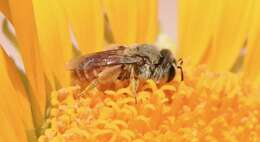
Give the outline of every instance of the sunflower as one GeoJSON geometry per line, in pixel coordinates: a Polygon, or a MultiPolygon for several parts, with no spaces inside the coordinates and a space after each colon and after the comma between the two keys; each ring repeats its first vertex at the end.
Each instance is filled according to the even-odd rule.
{"type": "Polygon", "coordinates": [[[260,77],[258,57],[260,53],[259,43],[260,13],[260,2],[256,0],[239,0],[235,2],[231,0],[210,1],[206,0],[184,0],[178,1],[178,41],[177,46],[172,45],[170,40],[161,36],[163,40],[156,41],[160,34],[157,8],[158,0],[72,0],[54,1],[32,0],[0,0],[0,10],[4,15],[3,32],[15,47],[22,57],[23,67],[19,67],[2,47],[0,51],[0,68],[1,72],[0,83],[0,141],[6,142],[27,141],[51,142],[120,141],[132,141],[136,142],[157,141],[260,141],[260,77]],[[92,89],[82,98],[75,97],[81,93],[81,87],[71,85],[70,73],[63,68],[66,62],[76,56],[102,50],[107,45],[112,43],[123,44],[143,43],[156,44],[160,47],[178,47],[172,49],[176,55],[184,59],[184,70],[185,80],[181,82],[178,75],[175,80],[165,84],[158,85],[151,80],[146,80],[138,89],[137,105],[130,89],[118,83],[112,88],[107,86],[104,90],[92,89]],[[10,28],[14,27],[14,33],[10,28]]]}

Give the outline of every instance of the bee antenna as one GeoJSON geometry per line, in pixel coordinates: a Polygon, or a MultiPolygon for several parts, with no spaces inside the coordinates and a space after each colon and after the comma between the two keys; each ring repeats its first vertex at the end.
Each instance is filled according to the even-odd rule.
{"type": "Polygon", "coordinates": [[[179,60],[178,58],[178,61],[177,68],[181,70],[181,81],[185,80],[184,79],[184,76],[182,67],[183,61],[181,57],[179,60]]]}
{"type": "Polygon", "coordinates": [[[178,70],[179,68],[181,72],[181,81],[185,80],[184,79],[184,76],[182,67],[181,66],[177,66],[178,70]]]}
{"type": "Polygon", "coordinates": [[[178,58],[178,64],[181,66],[183,63],[183,61],[181,57],[179,60],[178,58]]]}

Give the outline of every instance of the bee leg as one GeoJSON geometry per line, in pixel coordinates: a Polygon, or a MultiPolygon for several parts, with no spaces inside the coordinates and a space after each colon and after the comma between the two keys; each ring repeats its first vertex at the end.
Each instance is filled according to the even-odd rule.
{"type": "Polygon", "coordinates": [[[98,83],[98,79],[94,79],[96,80],[91,81],[89,85],[81,92],[79,96],[81,97],[85,95],[86,93],[87,92],[95,88],[98,83]]]}
{"type": "Polygon", "coordinates": [[[134,71],[133,68],[132,68],[130,76],[130,88],[133,94],[135,99],[135,103],[137,104],[137,88],[139,84],[139,80],[135,79],[134,75],[134,71]]]}
{"type": "Polygon", "coordinates": [[[80,94],[80,96],[84,96],[84,94],[90,90],[94,89],[99,83],[107,83],[114,82],[117,78],[120,73],[121,69],[120,71],[121,66],[115,66],[113,67],[108,68],[110,69],[106,69],[100,73],[99,74],[97,78],[90,82],[90,83],[80,94]]]}

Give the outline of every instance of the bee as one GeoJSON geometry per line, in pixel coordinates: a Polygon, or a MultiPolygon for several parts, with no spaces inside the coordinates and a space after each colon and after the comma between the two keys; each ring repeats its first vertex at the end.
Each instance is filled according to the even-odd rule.
{"type": "Polygon", "coordinates": [[[89,84],[81,94],[83,95],[87,91],[94,88],[97,84],[101,83],[101,84],[114,82],[116,80],[122,80],[120,81],[129,80],[130,82],[129,84],[136,100],[136,93],[138,85],[140,80],[144,80],[151,79],[158,83],[162,83],[169,82],[175,78],[177,68],[181,70],[181,81],[183,78],[182,59],[176,60],[170,50],[166,49],[159,49],[153,45],[145,44],[138,44],[130,47],[125,46],[121,45],[117,45],[114,49],[98,52],[83,56],[71,60],[67,65],[67,69],[71,71],[74,79],[82,83],[85,82],[90,82],[89,84]]]}

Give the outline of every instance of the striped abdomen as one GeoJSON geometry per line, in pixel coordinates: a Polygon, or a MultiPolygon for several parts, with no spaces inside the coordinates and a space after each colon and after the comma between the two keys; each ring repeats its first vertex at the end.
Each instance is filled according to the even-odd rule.
{"type": "Polygon", "coordinates": [[[72,73],[72,77],[73,77],[76,84],[84,84],[90,82],[95,79],[98,79],[100,83],[107,83],[112,82],[117,79],[122,80],[128,80],[130,77],[131,66],[119,65],[115,65],[117,66],[98,67],[82,70],[83,69],[77,70],[73,70],[72,73]]]}
{"type": "Polygon", "coordinates": [[[103,71],[105,67],[95,67],[97,68],[85,69],[86,70],[82,69],[76,69],[72,71],[72,77],[77,80],[83,82],[88,82],[93,80],[97,78],[99,73],[103,71]]]}

